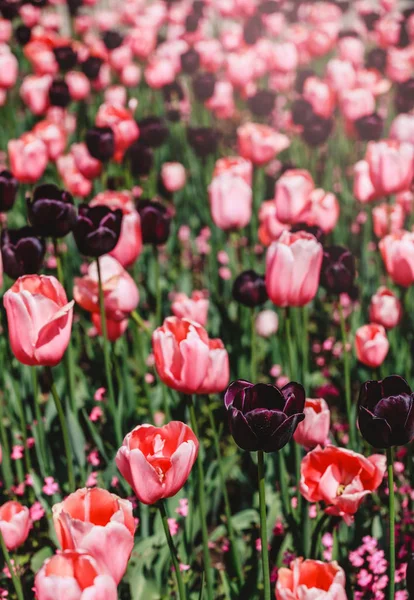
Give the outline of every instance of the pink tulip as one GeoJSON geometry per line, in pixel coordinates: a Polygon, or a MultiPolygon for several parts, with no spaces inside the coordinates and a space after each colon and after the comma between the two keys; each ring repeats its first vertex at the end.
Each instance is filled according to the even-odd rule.
{"type": "Polygon", "coordinates": [[[13,139],[9,140],[7,148],[9,157],[11,171],[16,178],[22,183],[36,183],[42,176],[48,163],[48,152],[46,144],[33,133],[29,132],[24,134],[18,139],[13,139]]]}
{"type": "Polygon", "coordinates": [[[373,227],[375,235],[380,239],[389,233],[397,232],[403,228],[405,215],[403,207],[399,204],[391,205],[384,203],[373,208],[372,212],[373,220],[373,227]]]}
{"type": "Polygon", "coordinates": [[[156,427],[148,424],[140,425],[127,434],[116,456],[116,464],[122,475],[133,489],[138,499],[145,504],[153,504],[161,499],[172,497],[183,487],[189,476],[198,454],[199,443],[191,428],[179,421],[173,421],[164,426],[156,427]]]}
{"type": "Polygon", "coordinates": [[[56,163],[57,169],[66,189],[75,196],[86,197],[92,192],[92,184],[90,180],[86,178],[78,168],[73,153],[58,157],[56,163]]]}
{"type": "Polygon", "coordinates": [[[276,241],[284,230],[289,229],[289,225],[282,223],[277,217],[277,209],[274,200],[270,200],[262,203],[259,210],[259,226],[258,235],[260,243],[265,246],[269,246],[274,241],[276,241]]]}
{"type": "Polygon", "coordinates": [[[270,299],[277,306],[304,306],[314,298],[318,289],[320,272],[323,256],[323,248],[313,235],[303,232],[291,233],[285,230],[278,240],[269,247],[266,258],[266,288],[270,299]]]}
{"type": "Polygon", "coordinates": [[[89,554],[83,551],[66,550],[62,553],[58,553],[47,559],[35,578],[35,592],[37,600],[117,600],[118,596],[116,584],[112,577],[102,570],[95,559],[89,554]]]}
{"type": "Polygon", "coordinates": [[[338,59],[331,59],[328,63],[326,69],[326,77],[331,89],[338,93],[353,89],[355,87],[356,77],[355,69],[350,62],[338,59]]]}
{"type": "Polygon", "coordinates": [[[156,369],[159,376],[164,383],[173,389],[185,394],[202,393],[213,393],[213,391],[204,391],[214,385],[214,393],[222,391],[228,383],[228,357],[220,340],[210,340],[205,329],[195,322],[184,318],[170,317],[164,320],[164,324],[153,332],[152,341],[156,369]],[[222,373],[217,373],[218,366],[218,357],[221,362],[222,373]],[[217,380],[213,382],[215,376],[217,380]]]}
{"type": "Polygon", "coordinates": [[[65,76],[65,81],[68,85],[69,91],[71,97],[74,101],[78,101],[86,99],[90,93],[90,82],[86,75],[79,71],[69,71],[65,76]]]}
{"type": "Polygon", "coordinates": [[[393,140],[386,140],[377,142],[369,142],[367,147],[366,160],[368,162],[370,171],[370,177],[377,194],[385,196],[409,189],[414,175],[414,148],[411,144],[403,143],[400,144],[393,140]]]}
{"type": "Polygon", "coordinates": [[[262,337],[267,338],[277,333],[279,324],[279,319],[277,313],[270,309],[260,311],[256,318],[255,325],[256,331],[258,335],[262,337]]]}
{"type": "Polygon", "coordinates": [[[0,88],[6,89],[10,89],[15,85],[18,75],[18,61],[12,52],[7,49],[7,51],[2,51],[0,48],[0,88]]]}
{"type": "Polygon", "coordinates": [[[390,234],[383,238],[379,243],[379,247],[387,272],[395,283],[404,287],[408,287],[414,283],[414,233],[402,230],[396,233],[390,234]]]}
{"type": "Polygon", "coordinates": [[[261,166],[273,159],[278,154],[290,146],[290,140],[284,135],[278,132],[269,126],[265,125],[248,122],[238,127],[237,132],[238,146],[238,150],[241,156],[249,160],[255,165],[261,166]]]}
{"type": "Polygon", "coordinates": [[[290,563],[290,568],[283,567],[278,570],[278,578],[276,586],[276,600],[347,600],[347,596],[345,588],[346,579],[344,570],[335,562],[326,563],[315,560],[298,558],[290,563]]]}
{"type": "Polygon", "coordinates": [[[179,318],[185,318],[197,322],[203,327],[206,325],[208,316],[209,302],[208,298],[204,292],[200,291],[194,291],[190,298],[185,294],[181,293],[175,294],[171,308],[173,315],[179,318]]]}
{"type": "Polygon", "coordinates": [[[253,167],[251,161],[239,156],[227,156],[217,160],[215,166],[213,174],[213,178],[225,172],[230,172],[239,177],[243,178],[247,184],[251,187],[252,185],[253,167]]]}
{"type": "MultiPolygon", "coordinates": [[[[108,339],[110,342],[114,342],[121,337],[125,332],[128,327],[128,318],[118,321],[106,318],[107,333],[108,339]]],[[[101,336],[103,335],[101,323],[101,318],[99,313],[92,313],[91,316],[92,322],[98,334],[101,336]]]]}
{"type": "Polygon", "coordinates": [[[390,132],[390,138],[396,140],[400,142],[406,142],[414,145],[414,114],[407,114],[403,113],[398,115],[393,121],[391,125],[390,132]]]}
{"type": "Polygon", "coordinates": [[[345,60],[350,62],[355,68],[362,66],[364,62],[365,48],[364,42],[360,39],[356,37],[352,36],[345,36],[338,40],[338,52],[340,60],[345,60]]]}
{"type": "Polygon", "coordinates": [[[142,249],[142,245],[141,222],[139,214],[135,208],[131,193],[127,191],[113,191],[110,190],[100,193],[91,201],[90,206],[102,205],[107,206],[113,210],[117,209],[121,209],[123,213],[121,232],[117,245],[110,253],[122,266],[127,267],[133,264],[140,254],[142,249]]]}
{"type": "MultiPolygon", "coordinates": [[[[139,300],[139,294],[138,289],[133,279],[116,259],[108,255],[104,255],[99,259],[100,263],[105,310],[108,319],[117,321],[121,321],[126,318],[138,306],[139,300]]],[[[80,278],[75,278],[73,294],[76,302],[84,309],[92,313],[99,313],[99,292],[97,266],[95,261],[89,265],[87,274],[80,278]]]]}
{"type": "Polygon", "coordinates": [[[50,160],[55,161],[63,154],[67,141],[67,134],[63,126],[55,123],[46,119],[45,120],[38,122],[33,129],[33,134],[44,142],[48,152],[48,156],[50,160]]]}
{"type": "Polygon", "coordinates": [[[174,193],[178,191],[184,187],[186,183],[186,174],[185,167],[181,163],[177,162],[167,162],[162,165],[161,170],[161,178],[164,186],[169,192],[174,193]]]}
{"type": "Polygon", "coordinates": [[[70,150],[73,157],[76,169],[80,172],[83,177],[87,179],[92,180],[99,177],[102,171],[102,162],[92,157],[89,153],[86,144],[82,142],[83,143],[72,144],[70,150]]]}
{"type": "Polygon", "coordinates": [[[126,88],[122,85],[112,85],[105,90],[104,95],[105,102],[109,104],[118,104],[122,106],[126,106],[128,98],[127,97],[127,92],[126,88]]]}
{"type": "Polygon", "coordinates": [[[0,43],[8,43],[11,37],[12,33],[12,25],[10,20],[6,19],[0,18],[0,43]]]}
{"type": "Polygon", "coordinates": [[[104,127],[108,126],[113,129],[115,138],[115,153],[114,158],[117,162],[121,161],[125,152],[128,148],[139,136],[139,128],[130,111],[126,108],[121,106],[104,103],[99,108],[95,120],[95,124],[100,127],[104,127]]]}
{"type": "Polygon", "coordinates": [[[363,88],[357,88],[344,91],[340,94],[340,108],[342,113],[347,120],[352,122],[362,117],[367,116],[375,112],[375,100],[371,91],[363,88]]]}
{"type": "Polygon", "coordinates": [[[137,87],[141,80],[141,71],[140,66],[132,63],[131,64],[125,65],[122,69],[120,78],[123,85],[129,88],[137,87]]]}
{"type": "Polygon", "coordinates": [[[322,398],[315,399],[307,398],[305,404],[304,412],[305,418],[298,426],[294,434],[294,438],[295,442],[308,449],[316,447],[318,445],[324,446],[329,434],[330,424],[330,411],[326,401],[322,398]]]}
{"type": "Polygon", "coordinates": [[[153,89],[159,89],[173,82],[176,75],[176,71],[173,62],[167,59],[153,58],[147,65],[145,71],[145,80],[149,87],[153,89]]]}
{"type": "Polygon", "coordinates": [[[354,177],[353,192],[356,199],[360,202],[364,204],[376,199],[377,193],[370,176],[370,170],[368,162],[365,160],[361,160],[356,163],[354,167],[354,177]]]}
{"type": "Polygon", "coordinates": [[[218,176],[214,177],[208,189],[209,195],[210,207],[213,221],[217,227],[224,230],[235,229],[240,229],[246,226],[250,221],[252,214],[252,188],[240,177],[234,174],[230,171],[226,171],[218,176]]]}
{"type": "Polygon", "coordinates": [[[32,366],[38,365],[47,366],[54,366],[61,361],[70,339],[73,314],[73,301],[68,303],[64,288],[54,276],[28,275],[19,278],[5,294],[3,300],[7,315],[11,348],[15,356],[21,363],[32,366]]]}
{"type": "Polygon", "coordinates": [[[205,106],[212,111],[217,119],[231,119],[235,112],[236,107],[234,97],[234,92],[232,84],[228,81],[218,81],[215,85],[213,96],[205,102],[205,106]]]}
{"type": "Polygon", "coordinates": [[[365,365],[374,368],[379,367],[383,362],[388,354],[389,344],[384,327],[382,325],[374,324],[368,324],[358,328],[355,334],[355,346],[357,359],[365,365]]]}
{"type": "Polygon", "coordinates": [[[309,199],[309,203],[297,218],[297,223],[305,223],[311,227],[316,226],[321,228],[324,233],[330,233],[335,227],[338,221],[340,209],[338,200],[336,196],[330,192],[326,192],[322,188],[317,188],[311,192],[309,199]]]}
{"type": "Polygon", "coordinates": [[[385,287],[380,287],[376,293],[372,296],[369,311],[370,322],[379,324],[388,329],[392,329],[398,325],[402,316],[402,305],[400,301],[393,292],[385,287]]]}
{"type": "Polygon", "coordinates": [[[7,550],[14,550],[25,542],[28,536],[30,528],[30,516],[29,509],[16,501],[8,501],[0,507],[0,530],[6,546],[7,550]]]}
{"type": "Polygon", "coordinates": [[[303,90],[303,96],[312,106],[315,113],[325,118],[329,118],[332,114],[335,107],[335,94],[328,84],[316,77],[313,76],[306,79],[303,90]]]}
{"type": "Polygon", "coordinates": [[[53,506],[53,522],[59,542],[63,550],[83,550],[92,556],[101,570],[111,575],[117,585],[124,575],[134,543],[135,524],[132,511],[132,503],[100,488],[82,488],[67,496],[65,500],[53,506]]]}
{"type": "Polygon", "coordinates": [[[314,182],[309,172],[301,169],[292,169],[287,171],[278,179],[275,189],[275,202],[278,220],[283,223],[296,223],[302,213],[310,203],[310,196],[314,189],[314,182]]]}

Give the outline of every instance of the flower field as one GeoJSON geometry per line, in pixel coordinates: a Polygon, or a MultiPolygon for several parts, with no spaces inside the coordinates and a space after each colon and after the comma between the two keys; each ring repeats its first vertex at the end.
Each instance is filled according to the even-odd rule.
{"type": "Polygon", "coordinates": [[[0,543],[2,554],[0,597],[15,600],[414,600],[414,45],[414,4],[403,0],[312,1],[300,0],[130,0],[109,4],[96,0],[0,0],[0,543]]]}

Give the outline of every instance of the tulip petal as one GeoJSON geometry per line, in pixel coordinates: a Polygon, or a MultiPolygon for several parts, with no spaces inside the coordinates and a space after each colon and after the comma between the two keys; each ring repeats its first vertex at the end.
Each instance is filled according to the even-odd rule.
{"type": "Polygon", "coordinates": [[[391,427],[385,419],[376,417],[367,409],[363,406],[360,405],[358,422],[361,433],[365,440],[375,448],[388,448],[391,444],[391,427]]]}
{"type": "Polygon", "coordinates": [[[271,411],[278,411],[283,412],[285,404],[285,398],[279,389],[275,386],[268,384],[263,384],[259,383],[245,390],[242,412],[247,416],[247,413],[256,409],[267,409],[271,411]]]}
{"type": "Polygon", "coordinates": [[[281,391],[285,399],[286,404],[285,405],[283,411],[287,416],[291,416],[295,414],[302,413],[304,409],[306,400],[306,394],[304,389],[302,385],[295,382],[291,382],[284,386],[281,391]]]}
{"type": "Polygon", "coordinates": [[[229,424],[230,430],[235,441],[240,448],[250,451],[256,451],[261,449],[261,445],[255,434],[250,427],[241,411],[235,408],[229,408],[229,424]]]}
{"type": "Polygon", "coordinates": [[[182,443],[181,443],[181,444],[171,457],[171,467],[166,473],[164,485],[165,485],[163,498],[167,498],[173,496],[181,489],[187,480],[193,466],[197,457],[198,449],[192,440],[182,443]]]}
{"type": "Polygon", "coordinates": [[[293,435],[296,428],[299,423],[304,420],[305,416],[303,412],[286,418],[267,441],[266,445],[263,449],[267,452],[272,452],[277,451],[284,447],[290,440],[293,435]]]}
{"type": "Polygon", "coordinates": [[[129,452],[129,458],[131,478],[130,484],[133,488],[139,500],[145,504],[153,504],[164,496],[164,485],[160,478],[160,476],[151,464],[147,460],[142,452],[138,448],[129,452]]]}

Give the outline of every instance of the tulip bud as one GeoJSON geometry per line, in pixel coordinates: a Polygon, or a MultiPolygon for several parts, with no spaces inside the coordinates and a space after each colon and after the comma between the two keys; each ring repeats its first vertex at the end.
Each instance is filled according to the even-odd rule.
{"type": "Polygon", "coordinates": [[[70,102],[71,98],[69,88],[67,83],[63,80],[55,79],[52,83],[49,89],[49,99],[52,106],[57,106],[62,108],[66,108],[70,102]]]}
{"type": "Polygon", "coordinates": [[[247,270],[238,275],[233,284],[233,296],[236,301],[244,305],[252,308],[264,303],[268,297],[266,290],[264,277],[251,270],[247,270]]]}
{"type": "Polygon", "coordinates": [[[356,272],[355,267],[355,260],[351,252],[347,249],[341,246],[324,247],[320,283],[328,292],[334,294],[349,293],[353,286],[356,272]]]}
{"type": "Polygon", "coordinates": [[[292,437],[298,425],[305,417],[303,410],[305,405],[305,390],[300,384],[292,382],[280,389],[275,386],[266,384],[255,384],[242,380],[237,380],[230,384],[225,393],[224,402],[228,413],[230,430],[236,443],[244,450],[253,451],[276,452],[286,445],[292,437]]]}
{"type": "Polygon", "coordinates": [[[76,210],[73,203],[73,199],[71,194],[64,190],[60,190],[55,184],[44,184],[37,187],[34,191],[32,201],[28,198],[27,201],[29,220],[35,231],[39,235],[43,237],[51,237],[56,238],[63,237],[71,231],[76,221],[76,210]]]}
{"type": "Polygon", "coordinates": [[[138,121],[139,133],[139,142],[152,148],[156,148],[162,145],[168,137],[169,133],[168,127],[167,127],[163,118],[155,116],[150,116],[138,121]]]}
{"type": "Polygon", "coordinates": [[[0,212],[6,212],[10,210],[13,206],[15,201],[16,196],[18,187],[18,181],[8,170],[4,170],[0,172],[0,212]]]}
{"type": "Polygon", "coordinates": [[[44,241],[36,237],[33,228],[26,226],[19,229],[4,229],[1,235],[1,252],[4,272],[11,278],[16,279],[22,275],[38,273],[42,265],[46,249],[44,241]]]}
{"type": "Polygon", "coordinates": [[[122,44],[123,40],[123,36],[118,32],[114,30],[109,30],[104,32],[102,38],[105,45],[108,50],[113,50],[117,48],[122,44]]]}
{"type": "Polygon", "coordinates": [[[401,377],[394,375],[387,377],[381,381],[367,381],[361,387],[359,398],[359,404],[358,423],[361,434],[367,442],[376,448],[388,448],[393,446],[406,445],[414,439],[414,396],[406,381],[401,377]]]}
{"type": "Polygon", "coordinates": [[[107,161],[113,157],[115,150],[115,140],[113,130],[109,127],[93,127],[87,131],[85,141],[90,155],[95,158],[103,162],[107,161]]]}
{"type": "Polygon", "coordinates": [[[122,210],[118,209],[114,210],[102,205],[91,207],[86,204],[79,205],[79,211],[77,219],[73,229],[74,237],[79,250],[83,255],[94,257],[99,257],[112,251],[117,244],[120,236],[122,220],[122,210]]]}
{"type": "Polygon", "coordinates": [[[167,241],[170,232],[171,218],[166,209],[162,204],[148,200],[140,200],[137,204],[137,210],[141,219],[141,227],[143,242],[145,244],[162,245],[167,241]]]}
{"type": "Polygon", "coordinates": [[[355,344],[357,359],[365,365],[371,368],[377,368],[382,364],[386,357],[389,349],[389,344],[384,327],[376,324],[369,324],[358,328],[355,334],[355,344]]]}
{"type": "Polygon", "coordinates": [[[59,46],[53,49],[53,53],[61,71],[68,71],[76,67],[77,61],[77,54],[75,50],[71,46],[67,45],[68,46],[59,46]]]}
{"type": "Polygon", "coordinates": [[[8,550],[14,550],[25,542],[28,536],[31,524],[29,509],[16,501],[7,501],[0,508],[0,529],[5,545],[8,550]]]}

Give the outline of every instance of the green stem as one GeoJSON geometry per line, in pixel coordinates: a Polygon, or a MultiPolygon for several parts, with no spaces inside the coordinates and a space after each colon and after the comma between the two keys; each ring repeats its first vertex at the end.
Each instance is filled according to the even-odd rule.
{"type": "Polygon", "coordinates": [[[63,439],[64,449],[66,457],[69,487],[69,491],[72,492],[75,490],[75,482],[73,468],[73,458],[68,431],[67,424],[61,401],[54,382],[51,367],[45,367],[51,386],[50,390],[52,394],[60,423],[63,439]]]}
{"type": "Polygon", "coordinates": [[[10,556],[7,549],[2,533],[0,528],[0,544],[4,558],[10,573],[15,591],[17,596],[18,600],[24,600],[24,597],[20,579],[16,574],[13,567],[10,556]]]}
{"type": "Polygon", "coordinates": [[[285,322],[286,330],[286,334],[288,353],[288,362],[289,376],[291,380],[294,375],[294,352],[292,336],[291,327],[291,312],[288,306],[286,310],[286,317],[285,322]]]}
{"type": "Polygon", "coordinates": [[[312,543],[310,551],[310,558],[313,559],[319,558],[317,556],[317,546],[318,546],[322,530],[325,523],[329,516],[325,513],[323,513],[317,522],[312,535],[312,543]]]}
{"type": "Polygon", "coordinates": [[[389,488],[389,517],[390,521],[389,528],[389,595],[388,593],[389,600],[394,600],[395,592],[395,503],[394,482],[393,465],[394,461],[393,448],[387,448],[387,454],[388,486],[389,488]]]}
{"type": "Polygon", "coordinates": [[[242,567],[239,553],[237,552],[236,541],[232,524],[232,516],[229,498],[226,484],[226,480],[223,466],[218,434],[213,413],[211,409],[209,401],[207,401],[208,414],[213,435],[213,440],[215,448],[218,464],[221,487],[223,493],[227,530],[230,542],[230,549],[234,566],[236,571],[238,581],[240,586],[242,586],[244,582],[242,567]]]}
{"type": "Polygon", "coordinates": [[[120,424],[117,418],[116,404],[111,369],[111,364],[109,350],[106,315],[105,309],[101,270],[99,258],[96,259],[98,277],[100,313],[102,334],[103,340],[103,346],[105,370],[108,389],[109,401],[110,408],[115,424],[115,435],[118,446],[120,446],[122,442],[122,434],[120,424]]]}
{"type": "Polygon", "coordinates": [[[27,444],[26,419],[25,419],[24,408],[21,397],[19,388],[16,391],[16,399],[18,407],[21,433],[23,445],[24,445],[24,450],[25,464],[27,473],[31,473],[31,466],[30,451],[27,444]]]}
{"type": "Polygon", "coordinates": [[[302,457],[302,450],[301,445],[292,440],[295,450],[295,470],[297,489],[297,513],[299,517],[299,520],[301,520],[302,504],[302,496],[300,492],[301,467],[302,457]]]}
{"type": "Polygon", "coordinates": [[[161,325],[162,313],[162,305],[161,282],[161,271],[160,267],[158,249],[154,244],[153,249],[153,253],[155,264],[154,274],[156,287],[156,323],[155,323],[157,327],[161,325]]]}
{"type": "Polygon", "coordinates": [[[256,329],[255,314],[255,310],[251,308],[251,380],[254,384],[256,382],[257,374],[257,365],[256,344],[256,329]]]}
{"type": "Polygon", "coordinates": [[[185,588],[180,568],[180,565],[177,557],[177,553],[171,534],[168,523],[168,518],[164,502],[160,501],[158,505],[160,512],[163,526],[165,534],[169,548],[172,561],[174,566],[180,600],[186,600],[186,595],[185,588]]]}
{"type": "Polygon", "coordinates": [[[137,325],[139,329],[141,329],[151,337],[151,332],[149,328],[147,326],[144,321],[138,313],[135,310],[130,313],[130,315],[133,320],[137,325]]]}
{"type": "Polygon", "coordinates": [[[261,541],[262,562],[264,591],[264,600],[270,600],[271,598],[270,576],[268,548],[267,529],[266,498],[265,500],[265,480],[264,457],[263,451],[258,450],[258,475],[259,497],[260,519],[261,541]]]}
{"type": "MultiPolygon", "coordinates": [[[[210,554],[208,544],[209,544],[207,524],[207,514],[205,500],[205,479],[202,458],[202,452],[199,451],[199,454],[197,459],[198,477],[198,502],[200,513],[201,526],[203,545],[203,549],[204,567],[206,576],[207,590],[207,596],[209,600],[213,600],[214,596],[210,554]]],[[[199,441],[200,439],[193,399],[188,396],[188,403],[192,430],[199,441]]],[[[200,450],[202,450],[201,443],[200,444],[200,450]]]]}
{"type": "Polygon", "coordinates": [[[350,445],[352,449],[356,449],[356,444],[355,423],[352,414],[351,384],[350,373],[350,367],[349,354],[347,350],[347,337],[345,319],[341,302],[338,302],[339,309],[341,330],[343,350],[344,371],[345,385],[345,394],[347,417],[349,425],[349,435],[350,445]]]}
{"type": "Polygon", "coordinates": [[[36,367],[31,367],[32,381],[32,385],[34,402],[35,414],[37,424],[36,426],[39,437],[39,451],[45,466],[48,470],[49,466],[48,455],[45,448],[45,435],[44,426],[39,404],[38,384],[36,367]]]}
{"type": "Polygon", "coordinates": [[[8,439],[7,434],[3,421],[3,402],[0,398],[0,437],[2,449],[3,450],[2,457],[1,467],[5,485],[7,490],[10,490],[13,484],[13,476],[12,469],[10,461],[10,447],[8,439]]]}

